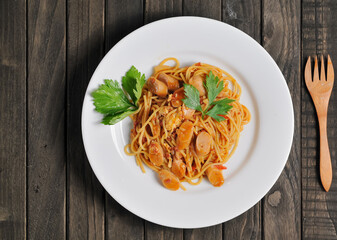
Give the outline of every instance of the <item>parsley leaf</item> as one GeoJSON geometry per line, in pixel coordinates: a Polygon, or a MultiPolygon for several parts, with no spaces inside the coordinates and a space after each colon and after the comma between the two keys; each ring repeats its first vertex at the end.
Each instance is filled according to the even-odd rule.
{"type": "Polygon", "coordinates": [[[219,93],[223,90],[224,86],[223,80],[219,82],[219,78],[214,76],[214,74],[210,71],[208,76],[206,76],[206,81],[205,86],[208,94],[209,106],[211,105],[219,93]]]}
{"type": "Polygon", "coordinates": [[[140,98],[142,93],[142,89],[146,82],[145,75],[140,73],[133,65],[130,69],[122,79],[122,83],[123,89],[122,89],[117,81],[106,79],[104,80],[104,84],[101,84],[98,89],[93,92],[92,95],[94,99],[95,110],[100,113],[104,114],[104,119],[103,117],[102,123],[106,125],[112,125],[120,121],[126,117],[136,112],[138,108],[138,101],[140,98]]]}
{"type": "Polygon", "coordinates": [[[187,107],[193,109],[203,112],[203,111],[200,104],[200,94],[198,90],[193,86],[188,84],[184,84],[184,88],[185,96],[187,96],[183,99],[182,100],[187,107]]]}
{"type": "Polygon", "coordinates": [[[105,84],[100,85],[98,89],[92,93],[92,95],[94,99],[94,104],[96,108],[95,110],[103,114],[108,114],[112,112],[116,112],[123,111],[131,107],[135,107],[128,99],[125,95],[124,91],[120,88],[119,83],[116,81],[105,79],[105,84]]]}
{"type": "Polygon", "coordinates": [[[130,69],[122,79],[122,84],[123,88],[129,95],[135,105],[137,105],[142,92],[142,89],[146,82],[145,75],[140,73],[133,65],[130,69]]]}
{"type": "Polygon", "coordinates": [[[232,107],[231,105],[225,104],[227,105],[215,104],[213,108],[208,111],[207,112],[206,114],[210,116],[215,119],[215,120],[219,122],[225,120],[224,116],[225,116],[232,107]]]}
{"type": "Polygon", "coordinates": [[[214,101],[220,92],[224,89],[224,85],[223,81],[220,81],[218,77],[215,77],[211,70],[208,76],[206,76],[206,80],[205,87],[207,91],[208,105],[205,111],[202,108],[200,102],[200,95],[198,90],[193,86],[188,84],[184,84],[185,98],[182,100],[187,107],[193,109],[200,111],[203,115],[201,116],[208,115],[213,118],[217,121],[221,121],[225,120],[225,116],[232,107],[232,106],[228,104],[234,102],[235,100],[227,98],[222,99],[217,101],[214,101]]]}
{"type": "Polygon", "coordinates": [[[109,114],[104,116],[104,117],[101,123],[105,124],[106,125],[113,125],[122,120],[128,116],[132,114],[137,110],[135,109],[133,110],[128,110],[120,112],[109,114]]]}
{"type": "Polygon", "coordinates": [[[223,105],[227,105],[225,104],[231,103],[235,101],[234,99],[225,98],[223,99],[222,99],[218,101],[213,102],[214,105],[219,105],[217,104],[223,105]]]}

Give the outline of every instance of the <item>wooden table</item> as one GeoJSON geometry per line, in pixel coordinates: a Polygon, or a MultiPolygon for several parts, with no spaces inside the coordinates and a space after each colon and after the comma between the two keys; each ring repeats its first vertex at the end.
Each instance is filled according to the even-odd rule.
{"type": "MultiPolygon", "coordinates": [[[[334,174],[334,180],[329,193],[324,192],[319,180],[318,170],[319,152],[318,125],[314,107],[304,83],[303,76],[304,65],[308,56],[329,53],[337,70],[337,1],[309,0],[240,0],[164,0],[47,0],[41,1],[25,0],[1,0],[0,6],[0,239],[199,239],[337,239],[337,174],[334,174]],[[163,18],[182,15],[193,15],[213,18],[230,24],[244,31],[258,41],[272,56],[284,74],[292,96],[295,116],[295,129],[293,146],[285,169],[275,185],[261,201],[244,214],[226,223],[202,229],[174,229],[160,226],[141,219],[123,208],[105,192],[90,168],[82,143],[80,119],[83,97],[92,73],[106,52],[123,37],[135,29],[147,23],[163,18]]],[[[337,169],[336,163],[337,129],[337,86],[334,87],[329,107],[328,130],[333,169],[337,169]]]]}

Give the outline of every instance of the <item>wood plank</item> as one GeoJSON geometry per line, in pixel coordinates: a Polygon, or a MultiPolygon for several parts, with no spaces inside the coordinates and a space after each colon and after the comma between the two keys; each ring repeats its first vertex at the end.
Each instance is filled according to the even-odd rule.
{"type": "Polygon", "coordinates": [[[167,0],[163,1],[153,0],[148,0],[144,2],[146,3],[145,4],[144,23],[146,24],[160,19],[177,16],[181,16],[182,14],[182,0],[167,0]]]}
{"type": "Polygon", "coordinates": [[[144,239],[144,220],[135,215],[127,210],[118,203],[107,193],[106,194],[106,231],[105,229],[106,235],[106,239],[144,239]]]}
{"type": "Polygon", "coordinates": [[[28,84],[28,191],[28,213],[27,217],[28,225],[28,239],[64,239],[66,235],[66,170],[65,129],[65,97],[66,89],[65,84],[66,58],[66,5],[64,0],[49,0],[45,1],[28,1],[28,84]]]}
{"type": "Polygon", "coordinates": [[[257,42],[261,43],[261,4],[260,0],[239,0],[241,1],[233,0],[223,0],[222,7],[222,18],[224,22],[233,26],[243,31],[247,34],[254,38],[257,42]]]}
{"type": "Polygon", "coordinates": [[[292,98],[294,107],[295,129],[292,149],[286,165],[280,177],[273,187],[265,197],[263,203],[263,227],[264,239],[301,239],[301,194],[301,164],[300,160],[301,156],[300,113],[300,106],[301,100],[300,93],[301,89],[300,60],[301,47],[300,43],[301,19],[301,0],[292,1],[280,0],[282,1],[271,0],[263,0],[263,28],[262,33],[263,39],[263,45],[267,51],[271,54],[283,73],[288,85],[292,98]]]}
{"type": "MultiPolygon", "coordinates": [[[[248,1],[244,0],[240,1],[230,0],[224,0],[223,3],[222,9],[223,18],[222,16],[223,21],[242,30],[253,38],[258,42],[261,43],[261,4],[260,0],[252,0],[248,1]]],[[[259,202],[253,207],[249,210],[238,217],[228,222],[224,223],[223,236],[224,239],[261,239],[261,203],[259,202]]]]}
{"type": "MultiPolygon", "coordinates": [[[[337,128],[335,124],[337,120],[337,89],[335,84],[330,100],[328,114],[328,135],[333,171],[333,180],[329,193],[324,191],[320,181],[319,170],[319,141],[318,122],[314,106],[309,94],[304,83],[302,86],[302,169],[302,182],[303,186],[302,191],[303,239],[336,239],[337,217],[337,185],[336,160],[337,128]]],[[[335,66],[335,74],[337,63],[337,51],[336,47],[337,37],[337,18],[336,14],[337,8],[337,1],[322,1],[304,0],[302,6],[302,24],[303,30],[302,35],[303,43],[302,68],[303,70],[308,57],[318,54],[330,55],[335,66]]]]}
{"type": "Polygon", "coordinates": [[[221,0],[184,0],[183,3],[183,15],[187,16],[191,15],[192,16],[196,16],[212,18],[214,19],[221,20],[221,0]]]}
{"type": "Polygon", "coordinates": [[[67,208],[68,214],[68,239],[104,239],[104,192],[102,187],[95,176],[86,157],[81,136],[81,108],[85,92],[89,81],[96,67],[103,56],[104,46],[104,0],[95,1],[91,0],[82,1],[76,0],[69,0],[67,8],[68,12],[67,33],[68,33],[67,40],[67,147],[68,175],[67,188],[68,204],[67,208]]]}
{"type": "MultiPolygon", "coordinates": [[[[221,0],[183,0],[183,15],[187,15],[207,17],[212,18],[217,20],[221,20],[222,16],[221,15],[221,9],[222,5],[221,0]]],[[[194,229],[188,229],[184,230],[184,239],[187,240],[191,239],[195,240],[200,239],[222,239],[222,230],[223,228],[222,223],[214,226],[204,228],[194,229]]]]}
{"type": "MultiPolygon", "coordinates": [[[[106,31],[105,40],[105,50],[106,52],[123,37],[132,31],[143,25],[143,0],[106,0],[106,18],[105,27],[106,31]]],[[[144,220],[133,214],[125,209],[106,193],[106,218],[105,231],[107,239],[144,239],[144,220]]]]}
{"type": "Polygon", "coordinates": [[[213,226],[204,228],[190,229],[185,229],[184,232],[184,240],[202,240],[207,239],[218,240],[222,239],[222,224],[220,224],[213,226]]]}
{"type": "Polygon", "coordinates": [[[26,5],[25,1],[1,1],[0,4],[0,92],[0,163],[0,239],[26,239],[26,74],[26,5]]]}
{"type": "Polygon", "coordinates": [[[128,34],[134,30],[135,30],[143,25],[143,0],[106,0],[106,20],[105,25],[106,23],[105,31],[106,29],[105,43],[106,51],[110,50],[116,43],[128,34]]]}
{"type": "Polygon", "coordinates": [[[172,228],[166,227],[156,224],[146,221],[145,222],[145,239],[148,240],[182,240],[183,238],[183,229],[172,228]]]}
{"type": "MultiPolygon", "coordinates": [[[[146,0],[145,3],[144,20],[144,24],[161,19],[176,16],[182,16],[182,0],[167,0],[163,1],[153,0],[146,0]]],[[[146,221],[145,222],[145,239],[150,240],[179,239],[183,240],[183,229],[171,228],[166,227],[146,221]]]]}

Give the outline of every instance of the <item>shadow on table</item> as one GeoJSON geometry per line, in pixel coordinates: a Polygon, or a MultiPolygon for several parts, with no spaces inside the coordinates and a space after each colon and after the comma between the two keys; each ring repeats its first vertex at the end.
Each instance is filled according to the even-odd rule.
{"type": "MultiPolygon", "coordinates": [[[[71,224],[78,225],[83,225],[83,227],[90,227],[93,231],[104,232],[105,222],[114,221],[118,221],[120,225],[128,225],[130,221],[142,228],[143,224],[143,220],[125,209],[111,197],[106,192],[94,174],[88,161],[83,145],[81,129],[81,115],[84,96],[91,77],[96,68],[103,57],[104,50],[109,50],[112,45],[125,35],[132,31],[125,32],[125,29],[120,31],[114,30],[106,31],[106,39],[104,39],[104,28],[90,33],[90,38],[85,38],[80,34],[74,36],[68,35],[67,74],[67,172],[68,176],[67,187],[69,226],[71,228],[71,224]],[[96,226],[87,226],[93,223],[96,226]],[[114,35],[111,33],[118,32],[114,35]]],[[[106,233],[112,227],[108,227],[109,229],[105,230],[106,233]]],[[[133,26],[133,28],[137,28],[139,26],[133,26]]]]}
{"type": "Polygon", "coordinates": [[[67,165],[67,169],[68,179],[67,183],[69,220],[71,224],[72,216],[78,220],[80,214],[85,222],[89,216],[94,216],[89,212],[93,211],[101,218],[104,220],[104,190],[94,174],[87,159],[83,144],[81,130],[81,116],[83,100],[87,86],[90,80],[92,74],[97,66],[103,55],[104,41],[103,29],[96,29],[98,30],[90,34],[90,38],[84,38],[88,36],[84,33],[73,36],[69,33],[67,47],[68,51],[67,58],[67,165]]]}

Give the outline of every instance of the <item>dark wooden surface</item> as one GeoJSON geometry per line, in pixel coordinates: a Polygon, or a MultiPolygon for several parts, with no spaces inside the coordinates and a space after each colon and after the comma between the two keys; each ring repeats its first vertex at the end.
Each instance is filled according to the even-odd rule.
{"type": "Polygon", "coordinates": [[[105,194],[102,187],[93,173],[88,162],[81,139],[81,127],[80,123],[81,115],[81,108],[78,107],[83,100],[87,85],[93,72],[104,54],[104,0],[99,1],[97,0],[75,1],[71,0],[67,4],[67,54],[66,61],[67,65],[66,78],[67,79],[66,92],[67,103],[66,107],[67,137],[66,141],[67,153],[67,227],[67,233],[68,239],[103,239],[105,218],[104,207],[104,198],[105,194]]]}
{"type": "MultiPolygon", "coordinates": [[[[304,83],[303,68],[308,56],[329,53],[337,70],[337,1],[333,0],[160,0],[70,0],[18,1],[2,0],[0,4],[0,239],[179,239],[337,239],[337,171],[334,171],[334,180],[329,193],[324,192],[319,180],[318,164],[319,156],[318,123],[314,107],[304,83]],[[80,122],[82,101],[88,83],[93,72],[105,53],[127,34],[143,25],[163,18],[184,15],[204,16],[222,21],[241,29],[255,39],[269,52],[283,72],[293,99],[295,122],[294,142],[287,164],[278,181],[262,200],[249,210],[231,221],[211,227],[199,229],[177,229],[164,227],[144,220],[127,211],[105,192],[93,173],[87,160],[82,143],[80,122]]],[[[337,168],[336,160],[337,144],[337,87],[335,86],[330,100],[328,122],[328,135],[333,169],[337,168]]]]}
{"type": "Polygon", "coordinates": [[[7,239],[24,239],[27,234],[26,222],[27,216],[26,212],[28,200],[26,194],[27,173],[28,169],[26,164],[27,140],[26,130],[27,126],[26,116],[27,110],[27,74],[26,31],[27,27],[26,16],[26,5],[24,1],[18,1],[16,2],[8,1],[0,3],[0,238],[7,239]]]}
{"type": "Polygon", "coordinates": [[[27,69],[27,176],[27,238],[32,239],[63,239],[66,235],[66,140],[66,118],[66,101],[65,96],[66,88],[66,5],[64,1],[47,0],[49,1],[27,1],[27,69]]]}

